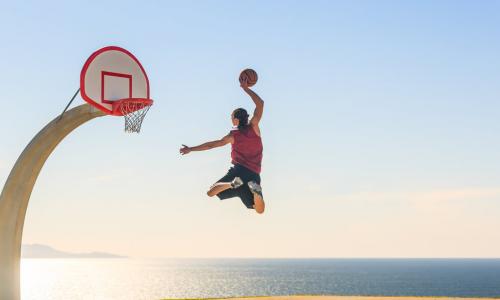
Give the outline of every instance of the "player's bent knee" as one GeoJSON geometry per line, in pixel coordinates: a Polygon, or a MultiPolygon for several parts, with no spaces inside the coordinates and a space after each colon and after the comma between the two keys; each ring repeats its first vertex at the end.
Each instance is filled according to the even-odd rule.
{"type": "Polygon", "coordinates": [[[263,205],[261,206],[256,206],[254,207],[255,211],[259,214],[263,214],[265,210],[265,206],[263,205]]]}
{"type": "Polygon", "coordinates": [[[216,196],[219,193],[215,191],[217,190],[216,189],[215,187],[211,187],[207,192],[207,195],[210,197],[216,196]]]}

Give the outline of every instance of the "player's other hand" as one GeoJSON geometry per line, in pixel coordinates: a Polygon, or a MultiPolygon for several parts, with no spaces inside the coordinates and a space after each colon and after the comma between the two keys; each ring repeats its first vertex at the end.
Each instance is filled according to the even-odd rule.
{"type": "Polygon", "coordinates": [[[185,155],[191,152],[191,149],[187,146],[183,144],[182,146],[183,146],[179,151],[181,155],[185,155]]]}

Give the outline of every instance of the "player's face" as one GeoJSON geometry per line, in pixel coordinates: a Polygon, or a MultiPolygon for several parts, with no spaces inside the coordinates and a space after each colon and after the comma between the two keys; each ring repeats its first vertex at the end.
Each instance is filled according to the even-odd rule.
{"type": "Polygon", "coordinates": [[[233,126],[238,126],[239,122],[239,120],[235,118],[234,117],[234,113],[231,114],[231,119],[233,126]]]}

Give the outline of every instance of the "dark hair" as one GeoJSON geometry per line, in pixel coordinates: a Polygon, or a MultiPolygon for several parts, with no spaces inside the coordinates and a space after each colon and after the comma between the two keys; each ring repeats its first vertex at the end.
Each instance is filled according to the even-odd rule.
{"type": "Polygon", "coordinates": [[[233,117],[239,120],[238,129],[240,130],[246,128],[248,125],[248,120],[249,116],[246,110],[242,108],[238,108],[233,111],[233,117]]]}

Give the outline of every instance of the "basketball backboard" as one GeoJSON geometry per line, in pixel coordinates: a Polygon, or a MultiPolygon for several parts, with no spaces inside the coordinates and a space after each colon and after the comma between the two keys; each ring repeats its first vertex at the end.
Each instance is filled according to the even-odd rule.
{"type": "Polygon", "coordinates": [[[90,104],[108,114],[120,116],[125,113],[116,104],[125,99],[141,99],[150,100],[149,81],[146,73],[143,67],[137,58],[128,51],[122,48],[114,46],[109,46],[98,50],[89,57],[82,69],[80,79],[80,90],[82,98],[90,104]]]}

